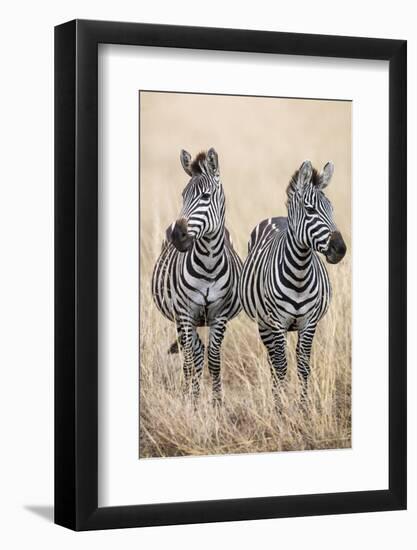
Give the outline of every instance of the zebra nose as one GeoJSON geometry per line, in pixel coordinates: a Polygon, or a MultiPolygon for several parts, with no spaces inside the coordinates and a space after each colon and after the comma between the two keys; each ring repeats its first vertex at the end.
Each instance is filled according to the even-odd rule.
{"type": "Polygon", "coordinates": [[[171,238],[172,242],[177,249],[181,252],[188,250],[191,246],[193,241],[192,237],[188,234],[187,225],[185,220],[178,220],[175,224],[172,233],[171,238]]]}
{"type": "Polygon", "coordinates": [[[341,261],[346,254],[347,248],[343,238],[339,231],[334,231],[331,236],[327,252],[326,253],[326,258],[329,263],[335,264],[341,261]]]}
{"type": "Polygon", "coordinates": [[[173,239],[177,240],[178,241],[185,241],[188,235],[186,226],[182,223],[176,222],[176,223],[173,230],[173,239]]]}

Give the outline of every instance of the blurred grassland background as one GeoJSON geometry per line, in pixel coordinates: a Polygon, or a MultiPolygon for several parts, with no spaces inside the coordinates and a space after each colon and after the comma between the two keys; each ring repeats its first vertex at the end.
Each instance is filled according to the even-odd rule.
{"type": "MultiPolygon", "coordinates": [[[[148,92],[141,91],[140,96],[140,405],[139,457],[157,457],[340,448],[351,447],[351,102],[336,101],[148,92]],[[288,384],[282,395],[283,409],[280,415],[275,413],[271,392],[270,372],[264,347],[259,339],[256,326],[242,313],[229,323],[222,349],[222,372],[225,400],[222,408],[216,411],[211,404],[211,385],[206,367],[203,378],[201,397],[197,409],[183,400],[181,391],[182,369],[181,355],[168,355],[167,350],[176,337],[175,327],[159,313],[152,301],[150,284],[153,267],[159,254],[166,228],[178,217],[182,205],[181,193],[188,180],[179,162],[180,149],[185,149],[193,155],[214,146],[219,156],[221,177],[226,197],[226,223],[237,251],[244,261],[247,253],[247,241],[254,226],[264,218],[286,214],[286,187],[293,172],[308,158],[319,171],[329,159],[335,163],[335,175],[326,193],[333,203],[336,223],[344,236],[349,251],[339,265],[327,265],[333,288],[333,299],[328,313],[319,324],[313,346],[308,413],[303,413],[298,406],[299,385],[296,371],[295,352],[296,335],[291,333],[288,338],[288,384]]],[[[207,331],[203,328],[200,333],[205,340],[207,331]]]]}

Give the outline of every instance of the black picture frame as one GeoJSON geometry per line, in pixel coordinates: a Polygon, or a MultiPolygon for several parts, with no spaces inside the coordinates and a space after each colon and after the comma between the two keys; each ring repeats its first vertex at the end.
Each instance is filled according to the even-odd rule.
{"type": "Polygon", "coordinates": [[[406,111],[406,41],[214,28],[205,28],[97,21],[75,20],[55,27],[55,523],[76,530],[85,530],[332,514],[406,509],[406,111]],[[98,507],[98,313],[98,45],[102,43],[345,58],[383,60],[389,61],[389,488],[385,490],[237,499],[112,507],[98,507]]]}

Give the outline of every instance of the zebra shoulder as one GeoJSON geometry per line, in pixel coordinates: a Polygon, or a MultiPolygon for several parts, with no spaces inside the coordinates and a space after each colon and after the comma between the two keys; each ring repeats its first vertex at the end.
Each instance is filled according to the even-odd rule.
{"type": "Polygon", "coordinates": [[[288,225],[287,217],[273,217],[262,220],[251,232],[250,239],[248,245],[248,252],[250,252],[257,243],[262,239],[266,237],[273,232],[281,232],[286,230],[288,225]]]}

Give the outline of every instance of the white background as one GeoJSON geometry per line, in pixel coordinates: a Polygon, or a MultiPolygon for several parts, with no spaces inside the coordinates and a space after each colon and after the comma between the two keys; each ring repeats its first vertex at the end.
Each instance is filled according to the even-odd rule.
{"type": "Polygon", "coordinates": [[[384,489],[388,487],[388,346],[388,239],[388,75],[386,62],[375,62],[218,52],[209,56],[206,52],[106,45],[99,49],[100,166],[99,249],[99,323],[99,504],[103,506],[329,492],[384,489]],[[315,97],[352,100],[352,143],[353,217],[352,221],[353,355],[352,359],[353,433],[352,449],[309,452],[243,454],[238,456],[188,457],[164,460],[138,460],[138,334],[139,330],[138,291],[138,232],[131,229],[138,226],[138,89],[164,89],[270,95],[315,97]],[[382,235],[369,255],[369,241],[362,237],[370,233],[382,235]],[[379,275],[374,277],[374,256],[378,257],[379,275]],[[367,314],[378,310],[371,326],[367,314]],[[370,203],[374,207],[370,223],[368,210],[370,203]],[[369,346],[371,340],[378,340],[379,346],[369,346]],[[251,471],[251,475],[242,479],[242,473],[251,471]],[[372,391],[372,408],[368,404],[372,391]]]}
{"type": "Polygon", "coordinates": [[[416,495],[416,363],[415,336],[417,329],[415,285],[409,288],[409,511],[313,518],[304,518],[209,525],[183,526],[75,534],[54,525],[44,518],[51,516],[53,457],[53,196],[53,25],[75,17],[273,30],[387,37],[408,39],[409,66],[408,85],[409,99],[409,202],[409,280],[415,282],[417,275],[415,238],[417,228],[414,156],[417,149],[416,112],[417,83],[416,79],[417,53],[416,21],[412,1],[337,3],[333,1],[262,2],[243,4],[213,0],[208,3],[155,1],[149,3],[73,0],[69,2],[15,2],[2,11],[1,49],[2,55],[2,85],[0,90],[1,182],[0,209],[2,268],[0,272],[1,365],[0,404],[1,431],[0,486],[1,543],[6,548],[90,548],[99,544],[101,548],[202,548],[234,546],[242,548],[277,547],[335,549],[370,546],[380,548],[414,548],[416,543],[417,500],[416,495]]]}

